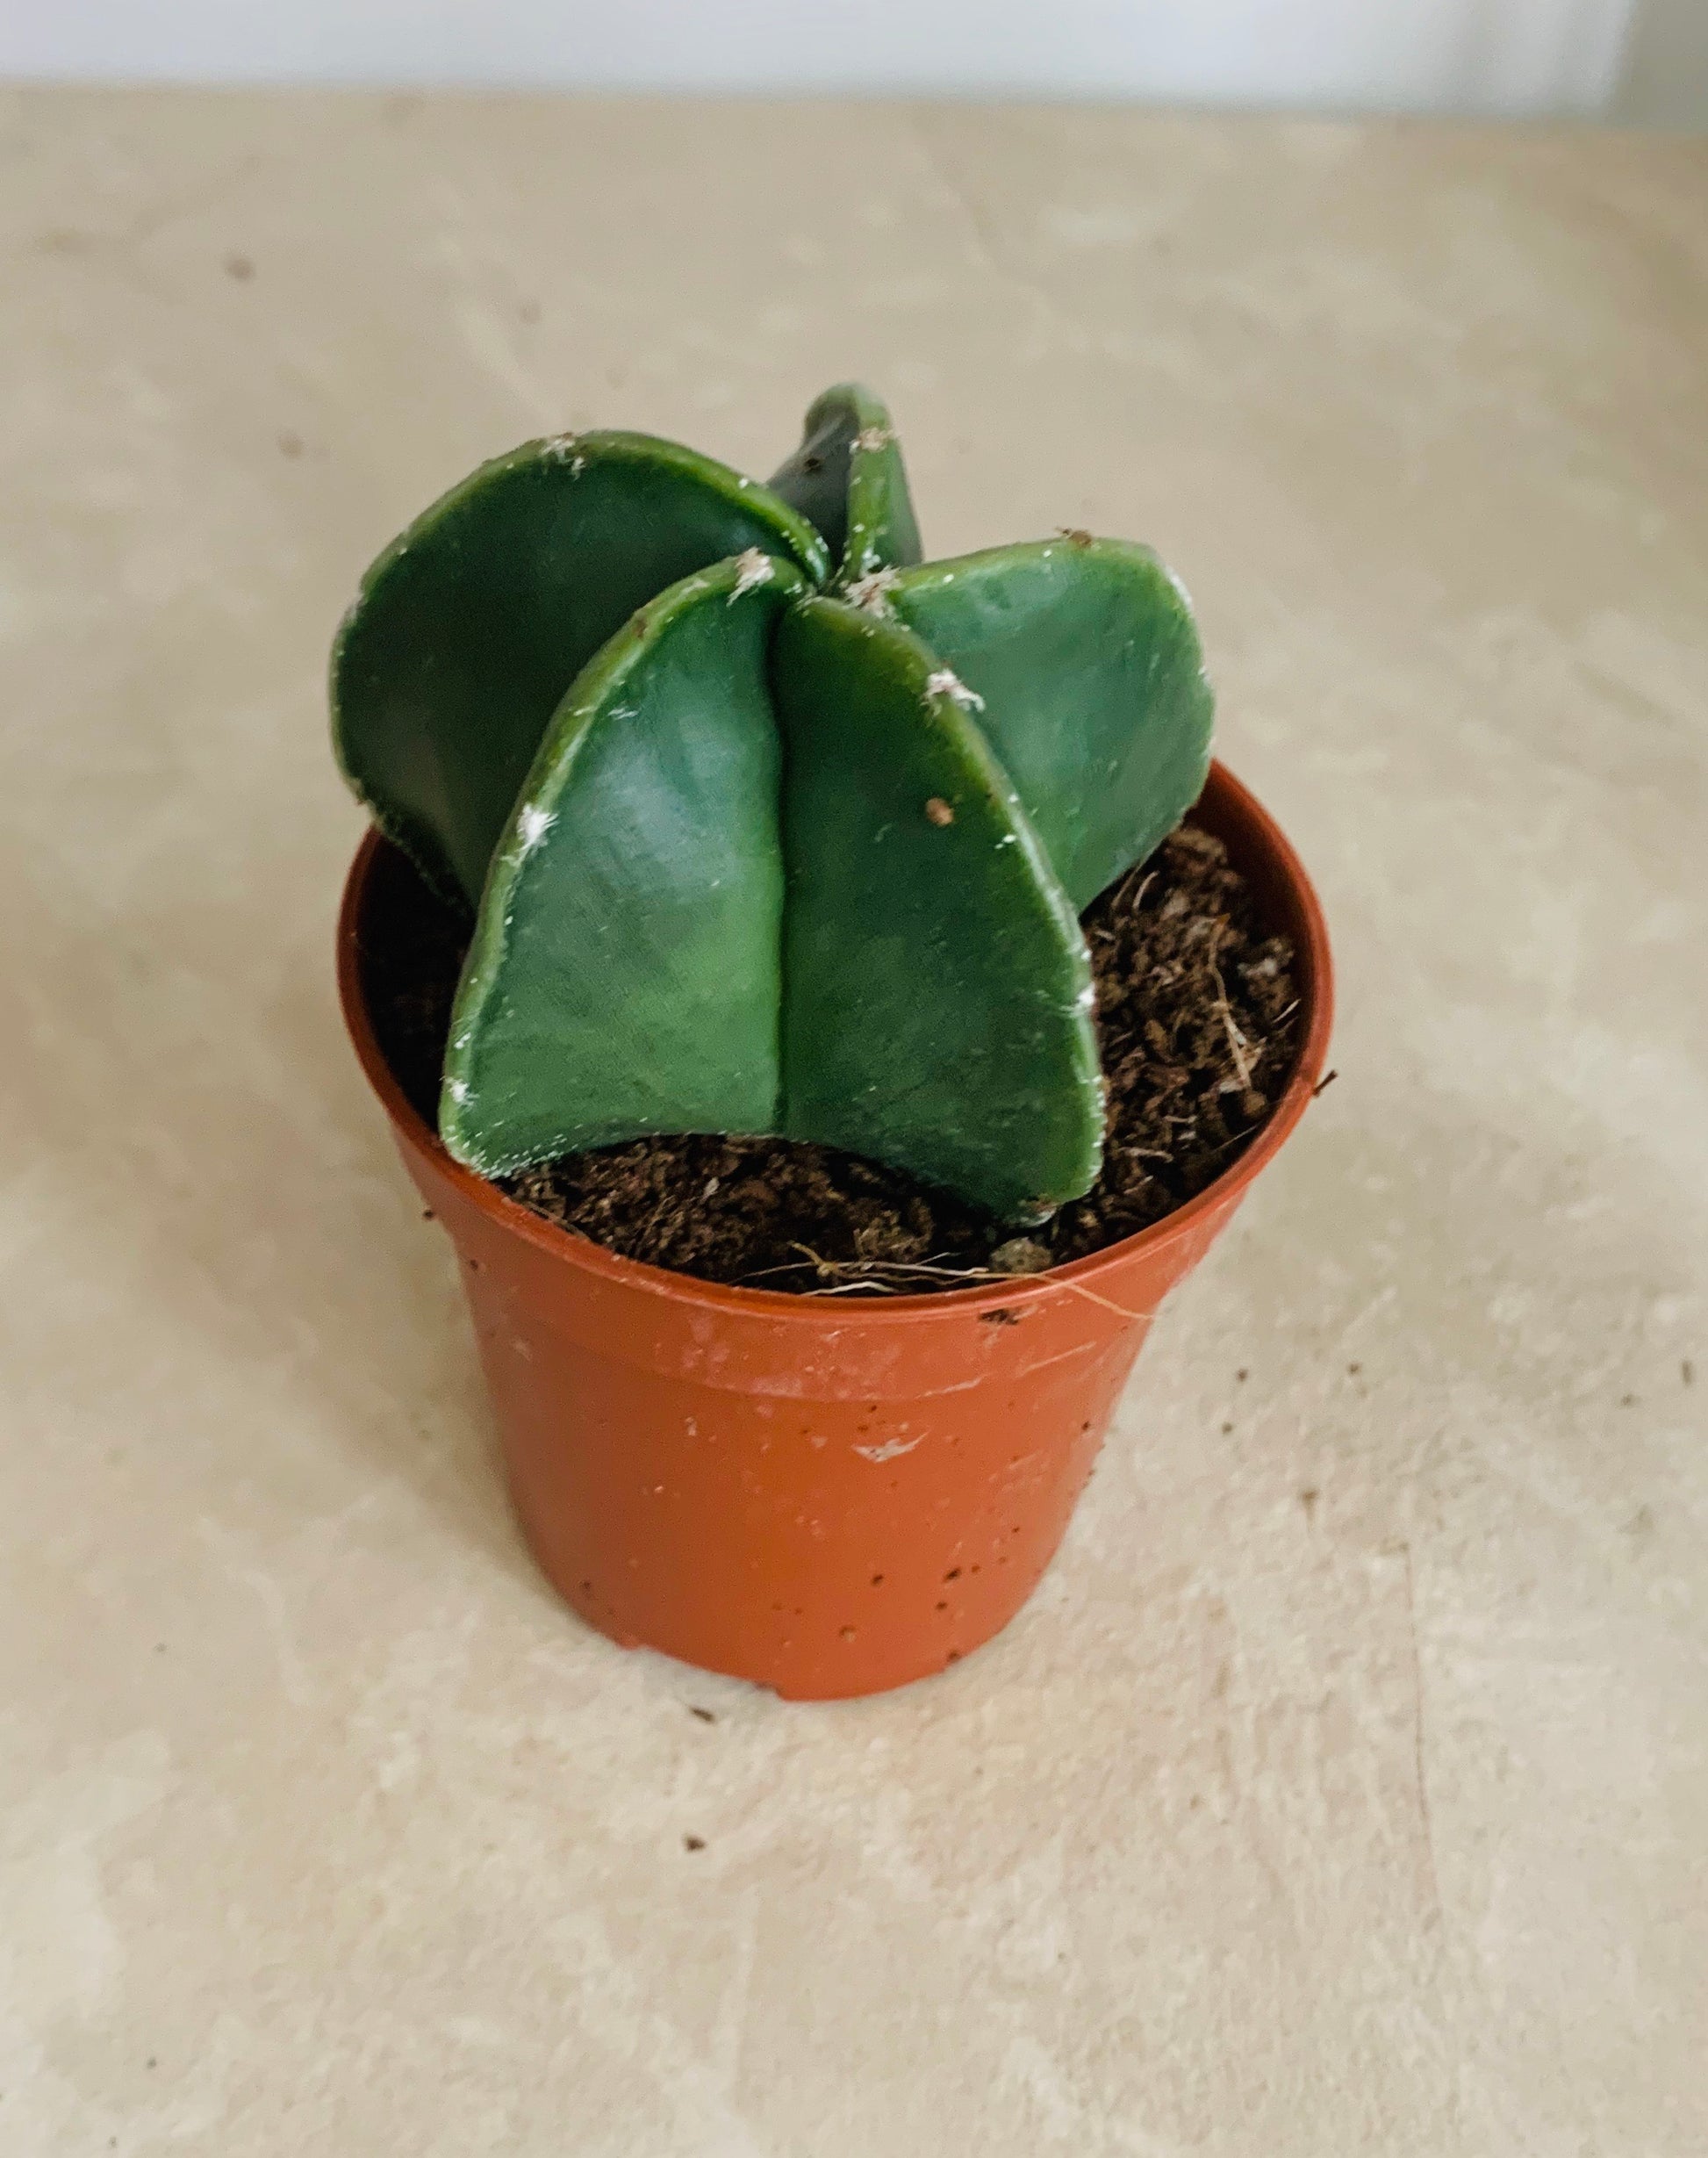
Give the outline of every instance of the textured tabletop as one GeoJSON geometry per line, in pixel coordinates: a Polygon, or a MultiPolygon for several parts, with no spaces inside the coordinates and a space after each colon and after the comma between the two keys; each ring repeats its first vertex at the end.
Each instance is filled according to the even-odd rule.
{"type": "Polygon", "coordinates": [[[10,1043],[0,1066],[0,2146],[11,2158],[139,2154],[373,2158],[1699,2158],[1708,2148],[1708,146],[1606,135],[1157,119],[1086,111],[33,94],[0,97],[0,932],[10,1043]],[[339,881],[361,827],[325,749],[323,653],[362,565],[412,512],[482,457],[544,429],[638,426],[768,471],[818,388],[855,372],[893,400],[932,552],[1081,525],[1154,542],[1195,590],[1221,696],[1221,752],[1282,818],[1321,885],[1342,968],[1337,1083],[1155,1333],[1060,1560],[1010,1633],[937,1681],[862,1705],[796,1707],[591,1636],[540,1586],[507,1520],[449,1252],[413,1201],[338,1026],[328,949],[339,881]]]}

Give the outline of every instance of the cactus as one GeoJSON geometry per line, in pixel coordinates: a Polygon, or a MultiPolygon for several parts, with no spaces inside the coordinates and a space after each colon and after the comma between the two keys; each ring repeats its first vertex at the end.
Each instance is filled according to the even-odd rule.
{"type": "Polygon", "coordinates": [[[373,565],[333,654],[334,743],[349,785],[434,889],[475,917],[445,1061],[440,1131],[453,1156],[487,1175],[647,1133],[776,1133],[862,1152],[955,1190],[1006,1220],[1036,1221],[1089,1187],[1101,1162],[1103,1109],[1088,959],[1077,913],[1156,845],[1195,800],[1207,770],[1211,701],[1186,594],[1148,549],[1078,533],[926,565],[889,416],[868,391],[843,385],[811,406],[800,448],[764,486],[693,451],[635,434],[597,433],[530,443],[483,467],[426,512],[373,565]]]}

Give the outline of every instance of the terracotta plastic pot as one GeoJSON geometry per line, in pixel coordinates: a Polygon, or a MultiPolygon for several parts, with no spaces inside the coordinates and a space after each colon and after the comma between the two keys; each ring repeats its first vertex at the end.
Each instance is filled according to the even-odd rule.
{"type": "Polygon", "coordinates": [[[520,1523],[548,1579],[588,1622],[626,1647],[642,1644],[802,1699],[869,1694],[938,1672],[996,1634],[1017,1613],[1055,1553],[1158,1304],[1201,1258],[1253,1181],[1297,1125],[1321,1072],[1331,1026],[1331,960],[1320,907],[1292,848],[1252,796],[1218,764],[1196,816],[1224,842],[1270,917],[1294,939],[1304,1023],[1297,1066],[1278,1108],[1255,1142],[1202,1194],[1151,1230],[1039,1277],[927,1297],[828,1300],[719,1286],[627,1260],[542,1220],[452,1160],[402,1094],[377,1046],[364,1000],[361,953],[364,908],[379,842],[364,841],[348,881],[340,930],[340,981],[347,1024],[413,1179],[457,1248],[520,1523]]]}

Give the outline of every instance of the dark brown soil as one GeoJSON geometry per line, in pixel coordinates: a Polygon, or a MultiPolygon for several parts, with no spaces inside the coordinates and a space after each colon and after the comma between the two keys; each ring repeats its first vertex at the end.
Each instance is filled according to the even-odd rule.
{"type": "MultiPolygon", "coordinates": [[[[828,1148],[789,1140],[700,1135],[646,1139],[561,1159],[506,1180],[506,1188],[540,1214],[626,1255],[718,1282],[824,1293],[912,1292],[965,1286],[969,1271],[1026,1272],[1087,1255],[1162,1219],[1221,1175],[1268,1117],[1293,1067],[1299,1010],[1288,940],[1267,933],[1220,842],[1188,824],[1082,917],[1093,959],[1109,1116],[1104,1168],[1091,1192],[1024,1237],[901,1172],[828,1148]]],[[[430,1124],[435,1120],[441,1061],[469,925],[434,899],[401,854],[385,848],[370,888],[364,960],[370,1011],[381,1047],[410,1101],[430,1124]]]]}

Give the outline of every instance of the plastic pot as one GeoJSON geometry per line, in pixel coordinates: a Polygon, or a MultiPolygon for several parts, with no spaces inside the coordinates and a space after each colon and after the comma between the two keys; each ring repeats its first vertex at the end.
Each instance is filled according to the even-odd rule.
{"type": "Polygon", "coordinates": [[[718,1286],[626,1259],[542,1219],[451,1159],[401,1092],[377,1046],[365,1002],[361,959],[364,907],[380,843],[368,838],[350,870],[338,935],[345,1020],[412,1178],[455,1243],[497,1419],[510,1490],[523,1531],[549,1580],[587,1622],[626,1647],[642,1644],[801,1699],[870,1694],[938,1672],[992,1637],[1018,1612],[1055,1553],[1158,1305],[1197,1262],[1299,1121],[1321,1072],[1331,1021],[1331,958],[1319,903],[1291,846],[1248,790],[1216,765],[1195,817],[1225,843],[1269,918],[1294,939],[1303,1020],[1297,1068],[1258,1139],[1199,1197],[1143,1234],[1037,1277],[928,1297],[827,1299],[718,1286]]]}

